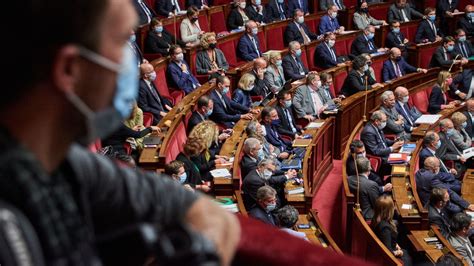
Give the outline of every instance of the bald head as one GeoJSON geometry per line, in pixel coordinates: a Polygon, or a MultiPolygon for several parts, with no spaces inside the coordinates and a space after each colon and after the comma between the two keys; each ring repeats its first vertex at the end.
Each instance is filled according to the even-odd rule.
{"type": "Polygon", "coordinates": [[[254,68],[257,69],[262,68],[266,68],[267,66],[267,61],[262,58],[258,58],[254,60],[254,68]]]}
{"type": "Polygon", "coordinates": [[[465,12],[467,13],[472,12],[474,12],[474,6],[472,5],[467,5],[465,8],[465,12]]]}
{"type": "Polygon", "coordinates": [[[424,168],[431,171],[435,172],[439,169],[440,165],[439,159],[433,156],[425,159],[424,164],[424,168]]]}
{"type": "Polygon", "coordinates": [[[471,98],[467,100],[466,103],[467,110],[473,114],[474,114],[474,98],[471,98]]]}
{"type": "Polygon", "coordinates": [[[409,94],[408,89],[402,86],[399,86],[394,90],[394,94],[397,101],[405,103],[407,103],[409,98],[409,94]]]}
{"type": "Polygon", "coordinates": [[[140,65],[140,74],[143,79],[150,79],[154,72],[155,72],[154,69],[153,65],[152,65],[148,62],[146,62],[140,65]]]}
{"type": "Polygon", "coordinates": [[[392,59],[396,59],[397,57],[401,57],[401,50],[398,48],[394,47],[390,49],[390,55],[392,59]]]}

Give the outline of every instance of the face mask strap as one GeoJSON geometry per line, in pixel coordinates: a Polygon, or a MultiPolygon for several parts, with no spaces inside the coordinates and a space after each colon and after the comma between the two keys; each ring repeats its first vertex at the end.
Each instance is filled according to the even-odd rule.
{"type": "Polygon", "coordinates": [[[79,52],[81,56],[90,61],[96,64],[116,73],[120,72],[122,67],[121,65],[105,57],[86,48],[82,46],[79,46],[79,52]]]}

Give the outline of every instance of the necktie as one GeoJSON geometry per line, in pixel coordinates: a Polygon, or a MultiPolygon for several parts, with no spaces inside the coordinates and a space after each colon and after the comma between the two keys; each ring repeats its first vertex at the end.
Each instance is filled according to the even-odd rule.
{"type": "Polygon", "coordinates": [[[301,64],[300,63],[296,57],[295,60],[295,61],[297,65],[299,73],[302,75],[304,74],[304,71],[301,64]]]}
{"type": "Polygon", "coordinates": [[[435,36],[437,35],[437,32],[436,27],[434,23],[430,21],[430,23],[429,21],[432,30],[435,36]]]}
{"type": "Polygon", "coordinates": [[[405,104],[402,104],[401,107],[402,107],[402,111],[404,112],[408,122],[409,122],[410,126],[413,126],[413,123],[408,112],[405,107],[405,104]]]}
{"type": "Polygon", "coordinates": [[[401,9],[402,17],[404,22],[408,22],[409,20],[404,10],[405,9],[401,9]]]}
{"type": "Polygon", "coordinates": [[[150,23],[151,19],[152,16],[150,11],[144,2],[140,0],[139,3],[142,9],[145,13],[147,17],[147,23],[150,23]]]}
{"type": "Polygon", "coordinates": [[[445,49],[444,54],[445,60],[448,60],[448,54],[446,50],[445,49]]]}
{"type": "Polygon", "coordinates": [[[374,48],[373,44],[372,44],[371,40],[368,40],[368,45],[370,50],[373,50],[374,48]]]}
{"type": "MultiPolygon", "coordinates": [[[[300,10],[303,10],[303,8],[302,0],[298,0],[298,2],[300,10]]],[[[304,12],[305,11],[303,11],[303,12],[304,12]]]]}
{"type": "Polygon", "coordinates": [[[399,44],[402,44],[402,41],[399,34],[395,34],[395,35],[399,42],[399,44]]]}
{"type": "Polygon", "coordinates": [[[384,148],[387,148],[386,144],[380,133],[379,129],[373,125],[372,125],[374,128],[378,136],[378,137],[384,148]]]}
{"type": "Polygon", "coordinates": [[[255,50],[258,56],[259,57],[260,57],[260,53],[256,42],[255,38],[251,37],[252,42],[254,45],[255,50]]]}
{"type": "Polygon", "coordinates": [[[333,49],[328,46],[327,46],[329,50],[334,61],[337,62],[337,58],[333,50],[333,49]]]}
{"type": "Polygon", "coordinates": [[[460,46],[461,49],[460,49],[464,57],[467,58],[469,57],[469,55],[465,47],[464,42],[460,42],[459,46],[460,46]]]}
{"type": "Polygon", "coordinates": [[[293,126],[293,122],[290,114],[288,109],[285,108],[284,111],[286,116],[291,129],[294,134],[296,132],[296,128],[293,126]]]}
{"type": "Polygon", "coordinates": [[[283,9],[281,5],[277,3],[277,7],[279,11],[280,17],[281,20],[285,20],[286,18],[285,14],[284,13],[283,9]]]}
{"type": "Polygon", "coordinates": [[[338,10],[342,10],[342,7],[339,1],[340,0],[334,0],[334,4],[338,7],[338,10]]]}
{"type": "Polygon", "coordinates": [[[179,4],[177,0],[174,0],[174,3],[176,11],[179,12],[181,11],[179,4]]]}
{"type": "Polygon", "coordinates": [[[225,96],[224,95],[220,95],[219,93],[220,98],[225,110],[227,111],[227,106],[224,99],[225,96]]]}
{"type": "Polygon", "coordinates": [[[395,65],[395,69],[397,77],[402,77],[402,74],[398,63],[393,64],[395,65]]]}
{"type": "Polygon", "coordinates": [[[159,108],[160,106],[161,111],[163,111],[163,106],[159,96],[153,83],[150,82],[148,88],[149,86],[149,89],[153,96],[156,100],[158,104],[159,108]]]}
{"type": "Polygon", "coordinates": [[[302,34],[304,44],[308,44],[310,41],[311,43],[311,41],[307,35],[306,34],[302,26],[301,26],[297,24],[297,26],[299,29],[301,36],[302,34]]]}

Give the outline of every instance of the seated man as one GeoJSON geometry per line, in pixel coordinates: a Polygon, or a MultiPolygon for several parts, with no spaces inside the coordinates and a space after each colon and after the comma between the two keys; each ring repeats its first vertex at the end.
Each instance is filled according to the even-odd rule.
{"type": "Polygon", "coordinates": [[[344,27],[339,25],[339,23],[337,19],[338,12],[338,8],[337,6],[333,4],[327,9],[327,14],[322,17],[319,26],[319,34],[322,35],[328,32],[340,33],[344,32],[344,27]]]}
{"type": "Polygon", "coordinates": [[[319,10],[322,11],[326,11],[328,10],[330,6],[335,5],[337,6],[338,10],[344,10],[346,9],[346,5],[345,7],[343,0],[322,0],[320,1],[319,2],[319,10]]]}
{"type": "Polygon", "coordinates": [[[454,64],[462,64],[468,62],[460,56],[455,52],[454,47],[454,39],[450,36],[446,36],[448,37],[443,38],[443,44],[436,49],[432,56],[429,66],[430,68],[437,67],[444,67],[448,68],[454,64]],[[454,59],[458,57],[460,59],[454,59]]]}
{"type": "Polygon", "coordinates": [[[301,59],[301,54],[302,54],[300,42],[294,41],[290,42],[288,47],[289,53],[283,58],[282,62],[282,66],[284,71],[284,75],[286,79],[290,79],[294,81],[304,78],[308,74],[308,70],[303,63],[301,59]]]}
{"type": "MultiPolygon", "coordinates": [[[[380,192],[378,184],[368,178],[371,169],[370,162],[367,158],[361,157],[356,159],[357,170],[359,174],[359,176],[354,175],[348,176],[348,180],[349,186],[351,193],[356,195],[360,195],[360,206],[362,210],[362,214],[365,219],[368,220],[372,219],[374,214],[374,208],[377,198],[383,194],[380,192]]],[[[392,186],[389,182],[387,185],[387,192],[392,191],[392,186]]]]}
{"type": "Polygon", "coordinates": [[[260,47],[258,36],[257,37],[258,32],[258,28],[257,24],[253,21],[249,20],[245,25],[246,32],[240,39],[238,43],[237,50],[237,56],[245,61],[252,61],[262,56],[262,51],[260,47]]]}
{"type": "Polygon", "coordinates": [[[436,187],[443,188],[447,190],[451,199],[447,207],[450,213],[456,213],[468,208],[472,208],[468,202],[459,196],[461,188],[461,183],[451,173],[440,173],[440,161],[436,157],[432,156],[425,159],[424,164],[424,168],[419,169],[415,174],[416,186],[420,200],[423,205],[427,204],[432,190],[436,187]]]}
{"type": "MultiPolygon", "coordinates": [[[[277,191],[283,192],[283,187],[287,180],[296,176],[296,172],[289,175],[274,175],[275,167],[274,161],[271,159],[264,159],[259,162],[257,168],[249,172],[244,179],[242,184],[243,198],[246,209],[250,209],[254,207],[258,201],[257,196],[257,192],[259,188],[268,185],[272,187],[277,191]]],[[[279,198],[280,204],[284,198],[279,198]]]]}
{"type": "Polygon", "coordinates": [[[390,50],[390,58],[383,63],[382,77],[384,82],[394,79],[403,77],[405,75],[410,73],[419,72],[427,73],[427,69],[416,68],[407,63],[403,57],[400,49],[395,47],[390,50]]]}
{"type": "Polygon", "coordinates": [[[279,120],[278,114],[275,108],[270,106],[266,106],[261,113],[261,120],[266,130],[266,135],[265,137],[269,143],[278,148],[282,151],[292,151],[292,145],[291,141],[282,138],[278,132],[277,127],[277,120],[279,120]]]}
{"type": "Polygon", "coordinates": [[[318,36],[314,33],[310,31],[308,27],[304,22],[304,13],[299,9],[295,9],[293,17],[293,21],[289,22],[285,30],[284,35],[284,42],[287,47],[289,43],[293,41],[297,41],[301,44],[307,44],[314,40],[316,40],[318,36]]]}
{"type": "Polygon", "coordinates": [[[283,1],[279,0],[270,0],[266,6],[265,9],[266,9],[266,13],[264,13],[265,17],[265,21],[268,23],[284,20],[288,18],[289,17],[287,4],[283,1]]]}
{"type": "Polygon", "coordinates": [[[375,27],[371,25],[365,28],[362,34],[361,34],[352,42],[351,47],[351,53],[354,57],[355,56],[365,53],[371,54],[379,52],[385,52],[389,50],[386,48],[377,48],[377,47],[374,42],[375,31],[375,27]]]}
{"type": "Polygon", "coordinates": [[[443,160],[453,160],[455,164],[455,168],[458,174],[464,172],[465,168],[464,163],[466,162],[466,158],[463,158],[462,151],[458,150],[454,143],[450,138],[454,132],[454,126],[452,121],[448,118],[447,118],[440,121],[439,126],[440,124],[440,129],[439,136],[441,141],[441,145],[438,150],[440,150],[439,155],[443,160]],[[442,155],[440,154],[445,153],[442,155]]]}
{"type": "Polygon", "coordinates": [[[344,63],[345,57],[338,57],[336,49],[334,47],[336,39],[336,35],[332,32],[324,33],[324,41],[319,44],[316,48],[314,55],[314,64],[319,67],[323,69],[327,69],[332,67],[345,65],[344,63]]]}
{"type": "Polygon", "coordinates": [[[330,87],[334,84],[333,83],[332,75],[326,72],[321,72],[320,75],[320,79],[322,83],[322,87],[320,89],[321,95],[323,99],[323,104],[326,104],[328,107],[328,109],[334,109],[341,103],[341,99],[343,99],[343,96],[335,97],[331,91],[330,87]]]}
{"type": "Polygon", "coordinates": [[[302,131],[300,127],[296,125],[296,121],[293,115],[292,104],[292,98],[291,93],[287,90],[281,90],[277,95],[278,102],[275,108],[277,112],[280,119],[280,122],[277,127],[277,130],[279,134],[285,135],[289,136],[293,138],[299,138],[302,131]]]}
{"type": "Polygon", "coordinates": [[[462,55],[463,58],[468,58],[474,56],[474,50],[473,46],[471,42],[467,40],[466,32],[462,29],[457,29],[455,33],[456,44],[455,45],[455,53],[462,55]]]}
{"type": "Polygon", "coordinates": [[[258,23],[263,23],[264,21],[264,15],[266,12],[266,8],[262,5],[261,0],[252,0],[249,2],[251,3],[247,5],[245,9],[246,14],[248,14],[250,19],[258,23]]]}
{"type": "Polygon", "coordinates": [[[260,96],[264,98],[269,94],[272,93],[271,86],[268,81],[264,78],[267,66],[267,61],[263,58],[258,58],[254,60],[253,70],[249,73],[251,74],[255,77],[254,86],[254,88],[249,92],[253,96],[260,96]]]}
{"type": "Polygon", "coordinates": [[[208,119],[209,119],[209,117],[213,112],[213,105],[214,107],[213,101],[209,96],[205,95],[202,95],[197,101],[196,107],[194,111],[188,121],[186,131],[188,135],[196,125],[208,119]]]}
{"type": "Polygon", "coordinates": [[[380,85],[374,80],[370,73],[368,64],[367,63],[367,58],[363,56],[357,56],[352,62],[352,69],[349,73],[345,80],[341,91],[344,96],[348,97],[360,91],[370,90],[375,87],[380,85]]]}
{"type": "Polygon", "coordinates": [[[388,22],[391,23],[396,20],[396,21],[407,22],[417,19],[423,18],[423,14],[422,14],[411,7],[409,3],[407,3],[407,0],[396,0],[390,7],[388,11],[388,22]]]}
{"type": "Polygon", "coordinates": [[[409,95],[408,89],[404,87],[400,86],[395,89],[394,93],[396,100],[395,107],[397,112],[401,115],[402,115],[406,123],[411,127],[415,127],[415,121],[423,114],[417,110],[415,106],[411,107],[408,105],[409,95]]]}
{"type": "Polygon", "coordinates": [[[397,111],[395,107],[395,97],[392,91],[388,90],[381,94],[380,98],[382,103],[380,109],[387,117],[387,124],[385,128],[384,127],[384,132],[388,134],[396,134],[398,138],[404,139],[406,140],[410,140],[410,134],[413,130],[413,127],[406,123],[403,117],[397,111]]]}
{"type": "Polygon", "coordinates": [[[278,210],[276,214],[279,225],[279,226],[283,232],[284,231],[293,236],[304,239],[308,241],[308,238],[306,237],[306,233],[293,230],[293,229],[297,222],[299,217],[299,213],[297,209],[290,205],[286,205],[278,210]]]}
{"type": "Polygon", "coordinates": [[[258,139],[252,137],[248,138],[244,141],[243,149],[244,155],[240,162],[241,171],[241,175],[242,181],[247,176],[249,172],[257,168],[257,164],[264,159],[263,147],[258,139]]]}
{"type": "Polygon", "coordinates": [[[456,175],[457,171],[453,168],[449,168],[443,163],[443,158],[456,158],[457,154],[447,153],[446,146],[441,149],[441,142],[438,133],[432,131],[428,131],[423,138],[423,147],[419,154],[419,168],[424,168],[424,161],[429,157],[433,156],[439,159],[440,163],[440,172],[446,173],[450,173],[456,175]]]}
{"type": "Polygon", "coordinates": [[[275,226],[277,226],[278,222],[273,212],[276,210],[277,204],[276,191],[270,186],[266,185],[261,187],[257,190],[256,197],[256,203],[257,203],[254,207],[249,210],[248,215],[253,218],[259,220],[264,223],[275,226]]]}
{"type": "Polygon", "coordinates": [[[296,91],[293,98],[293,108],[298,118],[304,118],[310,121],[317,119],[320,115],[327,107],[323,102],[324,100],[321,93],[319,92],[322,85],[319,75],[316,73],[310,73],[306,79],[306,85],[299,86],[296,91]]]}
{"type": "Polygon", "coordinates": [[[439,29],[436,24],[436,18],[435,9],[431,7],[427,7],[424,12],[425,16],[423,20],[419,23],[415,37],[415,42],[416,44],[431,42],[440,41],[443,35],[439,29]]]}
{"type": "Polygon", "coordinates": [[[442,235],[446,237],[451,233],[449,216],[445,208],[450,199],[449,194],[447,190],[443,188],[433,188],[431,192],[429,200],[429,204],[424,208],[428,208],[428,220],[430,225],[437,225],[439,228],[442,235]]]}
{"type": "Polygon", "coordinates": [[[156,87],[154,82],[156,78],[156,73],[153,67],[150,63],[146,62],[141,65],[140,68],[141,78],[139,84],[139,96],[137,102],[138,107],[144,112],[147,112],[153,114],[153,125],[156,125],[167,113],[173,106],[169,100],[162,97],[159,93],[156,87]]]}
{"type": "Polygon", "coordinates": [[[473,124],[474,118],[474,98],[471,98],[466,101],[466,108],[467,110],[463,112],[464,114],[467,118],[467,124],[465,129],[467,133],[471,136],[471,140],[474,140],[474,122],[473,124]]]}
{"type": "Polygon", "coordinates": [[[387,160],[390,153],[397,151],[401,148],[404,142],[403,140],[398,141],[394,141],[386,139],[382,131],[385,127],[387,123],[387,118],[385,114],[381,111],[375,111],[372,115],[369,122],[365,126],[361,134],[361,139],[365,146],[368,153],[375,156],[381,157],[385,161],[387,160]]]}
{"type": "Polygon", "coordinates": [[[180,161],[176,160],[175,160],[165,165],[164,173],[170,177],[175,181],[182,185],[187,189],[191,191],[195,191],[194,190],[188,182],[187,178],[187,174],[185,170],[184,163],[180,161]]]}
{"type": "Polygon", "coordinates": [[[230,85],[230,81],[228,77],[224,76],[219,76],[216,80],[216,89],[211,91],[210,96],[212,100],[214,105],[212,113],[209,117],[212,121],[222,125],[227,128],[232,128],[236,122],[242,119],[250,120],[254,118],[253,117],[251,112],[256,112],[252,110],[233,101],[228,97],[228,93],[230,85]]]}
{"type": "Polygon", "coordinates": [[[452,246],[464,259],[467,264],[472,266],[474,263],[474,249],[470,240],[469,239],[469,233],[472,231],[473,225],[471,218],[471,216],[465,213],[457,213],[452,217],[451,228],[451,232],[447,239],[452,246]]]}
{"type": "Polygon", "coordinates": [[[270,159],[274,159],[276,165],[276,169],[279,170],[281,165],[280,160],[286,159],[289,157],[289,153],[284,151],[283,152],[277,147],[275,147],[267,141],[265,137],[266,135],[266,128],[257,121],[252,119],[247,125],[245,129],[248,138],[257,138],[260,142],[262,146],[263,152],[263,158],[270,159]]]}
{"type": "Polygon", "coordinates": [[[386,36],[385,45],[389,48],[393,48],[395,47],[401,50],[401,54],[406,60],[408,58],[408,54],[407,47],[409,45],[409,41],[405,36],[400,30],[400,22],[397,20],[395,20],[390,23],[390,30],[386,36]]]}
{"type": "Polygon", "coordinates": [[[155,12],[161,16],[168,17],[172,17],[172,16],[185,13],[184,6],[180,6],[178,1],[168,0],[163,0],[159,1],[155,1],[155,12]]]}
{"type": "Polygon", "coordinates": [[[189,94],[197,88],[201,86],[197,78],[193,76],[187,63],[184,59],[183,50],[179,45],[173,45],[169,48],[169,52],[171,56],[171,60],[168,66],[167,71],[167,76],[168,84],[173,88],[183,90],[185,94],[189,94]]]}
{"type": "MultiPolygon", "coordinates": [[[[350,145],[350,154],[347,159],[346,162],[346,172],[347,176],[356,175],[356,159],[361,157],[366,158],[366,154],[365,147],[362,141],[358,140],[353,140],[353,141],[350,145]]],[[[384,185],[382,180],[372,168],[368,177],[368,178],[378,184],[381,192],[385,191],[384,185]]]]}
{"type": "Polygon", "coordinates": [[[453,79],[452,85],[450,87],[450,96],[454,98],[459,98],[457,99],[465,100],[470,99],[473,95],[474,97],[474,84],[473,80],[474,72],[472,69],[464,69],[461,73],[457,74],[453,79]]]}
{"type": "Polygon", "coordinates": [[[473,37],[474,35],[474,6],[472,5],[467,5],[465,8],[465,13],[463,17],[458,21],[458,23],[457,27],[463,29],[468,37],[473,37]]]}

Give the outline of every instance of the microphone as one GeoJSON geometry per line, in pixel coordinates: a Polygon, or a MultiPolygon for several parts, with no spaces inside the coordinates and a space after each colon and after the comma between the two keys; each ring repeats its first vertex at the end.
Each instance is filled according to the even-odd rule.
{"type": "Polygon", "coordinates": [[[449,72],[451,72],[451,70],[453,66],[454,65],[456,60],[460,55],[461,54],[457,54],[453,61],[453,62],[450,67],[448,71],[449,72]]]}

